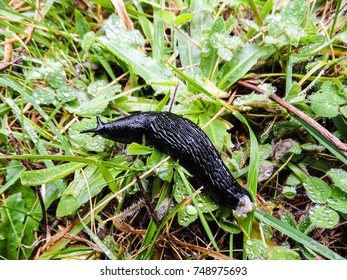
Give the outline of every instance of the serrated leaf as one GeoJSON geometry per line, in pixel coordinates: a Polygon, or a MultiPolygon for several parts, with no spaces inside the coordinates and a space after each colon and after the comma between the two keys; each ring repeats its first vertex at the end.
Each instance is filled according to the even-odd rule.
{"type": "Polygon", "coordinates": [[[335,226],[339,221],[339,216],[334,210],[329,207],[325,206],[315,206],[310,212],[309,216],[312,223],[314,225],[318,227],[325,228],[331,228],[335,226]]]}
{"type": "Polygon", "coordinates": [[[347,173],[345,170],[341,169],[332,169],[326,173],[332,179],[334,184],[343,191],[346,192],[347,192],[347,173]]]}
{"type": "Polygon", "coordinates": [[[347,193],[336,187],[333,187],[331,196],[328,200],[328,205],[335,210],[340,211],[338,212],[346,213],[347,215],[347,193]]]}
{"type": "Polygon", "coordinates": [[[100,136],[96,136],[94,137],[90,134],[81,134],[81,131],[89,129],[96,127],[96,120],[95,118],[92,120],[88,119],[84,119],[79,123],[74,123],[68,133],[72,143],[77,146],[83,146],[84,149],[91,151],[98,152],[102,152],[105,148],[106,139],[100,136]]]}
{"type": "Polygon", "coordinates": [[[63,85],[56,90],[56,96],[58,100],[64,102],[62,103],[70,102],[76,99],[78,95],[79,91],[78,90],[74,88],[69,86],[63,85]]]}
{"type": "Polygon", "coordinates": [[[110,40],[116,41],[118,44],[122,44],[128,47],[132,47],[135,48],[143,45],[144,43],[144,39],[140,32],[137,30],[127,30],[125,25],[121,19],[115,14],[112,14],[109,18],[103,21],[103,25],[102,27],[106,34],[106,37],[110,40]]]}
{"type": "Polygon", "coordinates": [[[297,0],[291,2],[287,5],[284,8],[279,14],[272,14],[267,16],[265,20],[268,32],[268,36],[266,36],[266,43],[273,43],[279,46],[289,44],[296,46],[300,43],[300,38],[306,35],[305,30],[301,26],[301,24],[305,18],[307,5],[305,0],[297,0]]]}
{"type": "Polygon", "coordinates": [[[86,163],[71,162],[69,163],[63,164],[43,169],[27,171],[22,171],[20,174],[21,184],[29,186],[35,186],[48,183],[64,177],[75,171],[84,167],[86,163]]]}
{"type": "Polygon", "coordinates": [[[36,88],[32,93],[32,97],[37,103],[38,104],[48,105],[53,103],[55,98],[55,93],[53,89],[49,87],[45,87],[47,88],[36,88]]]}
{"type": "Polygon", "coordinates": [[[255,45],[251,44],[247,44],[237,52],[236,52],[231,60],[225,63],[220,70],[218,76],[218,80],[217,85],[220,89],[225,90],[227,89],[236,82],[244,76],[257,62],[261,58],[265,59],[275,52],[275,48],[272,46],[267,46],[259,47],[255,45]]]}
{"type": "Polygon", "coordinates": [[[307,194],[312,201],[316,203],[320,203],[323,204],[327,202],[329,197],[331,196],[331,188],[322,180],[316,177],[313,177],[309,178],[303,182],[303,185],[307,192],[307,194]]]}
{"type": "MultiPolygon", "coordinates": [[[[203,193],[201,193],[195,197],[196,201],[196,205],[193,208],[198,207],[199,212],[204,213],[208,213],[216,210],[219,206],[209,197],[203,193]]],[[[183,182],[180,176],[176,176],[175,179],[174,189],[173,194],[175,199],[178,203],[185,199],[185,198],[190,197],[186,187],[183,182]]],[[[198,215],[198,211],[192,215],[192,211],[188,211],[187,207],[184,207],[178,211],[178,221],[182,226],[186,226],[197,219],[198,215]]]]}
{"type": "Polygon", "coordinates": [[[107,81],[101,80],[96,81],[89,84],[87,89],[88,95],[81,91],[77,91],[77,98],[71,102],[64,105],[64,108],[70,112],[81,115],[97,115],[102,113],[107,107],[110,101],[114,97],[116,93],[120,92],[121,89],[119,85],[114,85],[116,86],[108,87],[107,81]]]}
{"type": "Polygon", "coordinates": [[[268,249],[266,245],[263,241],[255,239],[248,239],[246,243],[246,249],[247,257],[251,260],[265,260],[267,256],[268,249]]]}
{"type": "Polygon", "coordinates": [[[323,83],[321,91],[313,94],[310,96],[311,106],[313,111],[318,115],[324,117],[336,117],[339,113],[339,105],[344,104],[347,100],[344,96],[340,95],[337,88],[331,81],[323,83]]]}
{"type": "Polygon", "coordinates": [[[83,51],[88,52],[90,52],[89,51],[96,41],[96,36],[94,32],[90,31],[91,32],[87,32],[83,37],[83,39],[81,43],[81,47],[83,51]]]}
{"type": "Polygon", "coordinates": [[[58,88],[66,84],[66,74],[62,67],[60,66],[50,71],[48,75],[47,80],[50,86],[54,88],[58,88]]]}

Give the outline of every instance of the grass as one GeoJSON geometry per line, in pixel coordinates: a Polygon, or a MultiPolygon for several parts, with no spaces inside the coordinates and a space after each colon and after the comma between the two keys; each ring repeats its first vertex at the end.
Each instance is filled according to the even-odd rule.
{"type": "Polygon", "coordinates": [[[0,91],[0,259],[328,259],[343,259],[347,257],[346,242],[347,186],[345,182],[347,155],[346,117],[347,113],[346,68],[347,18],[343,1],[315,1],[295,0],[282,7],[282,1],[240,1],[236,3],[204,1],[182,1],[126,2],[125,7],[118,1],[85,1],[76,7],[69,1],[0,1],[0,91]],[[93,127],[97,114],[106,122],[134,112],[169,110],[190,119],[204,129],[239,182],[251,192],[256,202],[255,210],[246,217],[239,217],[230,210],[217,205],[190,181],[190,177],[176,162],[152,148],[134,144],[127,146],[100,138],[81,135],[80,131],[93,127]]]}

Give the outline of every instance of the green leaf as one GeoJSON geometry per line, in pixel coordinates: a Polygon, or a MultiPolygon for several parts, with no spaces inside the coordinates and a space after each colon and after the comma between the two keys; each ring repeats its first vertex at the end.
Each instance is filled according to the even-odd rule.
{"type": "Polygon", "coordinates": [[[103,21],[103,23],[102,27],[106,34],[106,37],[110,40],[117,42],[117,44],[123,44],[127,47],[131,47],[134,48],[139,47],[144,45],[144,39],[139,30],[127,30],[125,25],[121,19],[115,14],[112,14],[107,20],[103,21]]]}
{"type": "Polygon", "coordinates": [[[301,23],[305,20],[307,5],[305,0],[297,0],[291,2],[283,8],[283,10],[278,14],[272,14],[267,16],[265,20],[266,25],[268,30],[268,35],[265,40],[265,41],[269,43],[271,42],[276,44],[279,46],[289,44],[296,46],[300,43],[300,38],[306,35],[305,30],[301,27],[301,23]]]}
{"type": "Polygon", "coordinates": [[[331,196],[328,200],[328,205],[335,210],[347,214],[347,193],[336,187],[333,187],[332,190],[332,194],[331,196]]]}
{"type": "Polygon", "coordinates": [[[56,90],[56,96],[58,100],[64,102],[62,103],[70,102],[76,99],[78,95],[79,91],[76,89],[69,86],[63,85],[56,90]]]}
{"type": "Polygon", "coordinates": [[[47,80],[50,86],[54,88],[58,88],[66,84],[66,74],[62,67],[61,66],[59,67],[53,69],[55,70],[51,70],[48,74],[47,80]]]}
{"type": "Polygon", "coordinates": [[[227,89],[244,76],[257,62],[261,58],[265,59],[271,55],[275,52],[275,48],[272,46],[265,46],[259,47],[253,44],[246,44],[243,48],[236,52],[232,59],[224,64],[220,70],[218,76],[218,80],[217,85],[220,89],[225,90],[227,89]]]}
{"type": "Polygon", "coordinates": [[[312,201],[316,203],[321,203],[323,204],[327,202],[329,197],[331,196],[331,189],[327,183],[326,183],[322,180],[316,177],[313,177],[309,178],[303,182],[303,185],[307,192],[307,194],[312,201]]]}
{"type": "Polygon", "coordinates": [[[11,260],[16,260],[19,258],[21,242],[22,233],[24,226],[25,214],[26,216],[25,202],[22,198],[21,193],[15,193],[3,201],[3,205],[0,206],[0,257],[11,260]]]}
{"type": "Polygon", "coordinates": [[[310,125],[308,124],[304,121],[299,118],[300,117],[293,116],[294,119],[299,123],[313,136],[326,148],[333,154],[341,161],[346,164],[347,164],[347,160],[345,156],[336,146],[331,144],[331,142],[327,140],[328,139],[310,125]]]}
{"type": "Polygon", "coordinates": [[[153,152],[153,148],[149,147],[136,143],[132,143],[128,146],[127,151],[127,155],[142,155],[151,154],[153,152]]]}
{"type": "Polygon", "coordinates": [[[234,222],[228,221],[230,220],[224,220],[224,219],[218,222],[220,226],[223,230],[232,234],[237,234],[241,233],[241,228],[234,222]]]}
{"type": "Polygon", "coordinates": [[[180,61],[183,67],[188,69],[184,71],[188,75],[192,76],[197,73],[199,73],[200,69],[198,66],[200,63],[200,51],[198,47],[190,42],[186,37],[179,33],[176,33],[177,39],[178,48],[180,55],[180,61]]]}
{"type": "Polygon", "coordinates": [[[74,123],[69,131],[69,136],[71,141],[75,146],[80,147],[82,146],[85,150],[97,152],[101,152],[105,150],[106,139],[100,136],[96,136],[94,137],[90,134],[81,134],[81,131],[89,129],[96,127],[96,121],[95,117],[92,121],[89,119],[84,118],[80,123],[74,123]]]}
{"type": "Polygon", "coordinates": [[[324,117],[336,117],[339,113],[339,105],[346,103],[347,99],[343,96],[339,94],[336,86],[331,82],[324,82],[321,91],[317,93],[311,94],[310,98],[312,110],[318,115],[324,117]]]}
{"type": "MultiPolygon", "coordinates": [[[[60,217],[72,214],[80,207],[89,200],[101,192],[107,184],[107,183],[98,165],[89,165],[72,181],[64,191],[60,200],[56,211],[56,215],[60,217]]],[[[111,161],[125,167],[129,166],[131,163],[124,160],[125,156],[124,155],[120,155],[115,158],[111,161]]],[[[116,178],[123,170],[120,168],[111,168],[113,169],[108,169],[112,178],[116,178]]]]}
{"type": "Polygon", "coordinates": [[[70,163],[63,164],[44,169],[28,171],[22,171],[20,174],[20,178],[23,185],[31,186],[35,186],[48,183],[64,177],[75,171],[84,167],[87,164],[85,163],[70,162],[70,163]]]}
{"type": "Polygon", "coordinates": [[[246,243],[246,251],[248,259],[253,260],[264,260],[267,258],[268,248],[264,242],[260,240],[254,239],[248,239],[246,243]]]}
{"type": "Polygon", "coordinates": [[[114,7],[111,1],[109,0],[90,0],[90,1],[99,5],[106,8],[113,9],[114,9],[114,7]]]}
{"type": "Polygon", "coordinates": [[[346,192],[347,192],[347,173],[345,170],[341,169],[331,169],[327,174],[333,181],[334,184],[343,191],[346,192]]]}
{"type": "Polygon", "coordinates": [[[178,215],[178,222],[181,226],[185,227],[189,225],[191,223],[195,221],[198,217],[198,213],[196,209],[193,205],[187,205],[185,206],[179,210],[178,215]]]}
{"type": "Polygon", "coordinates": [[[215,33],[225,34],[226,30],[225,24],[224,20],[220,17],[219,16],[213,24],[209,32],[207,39],[203,42],[203,47],[200,54],[201,56],[200,67],[202,71],[208,79],[212,80],[214,73],[218,70],[216,66],[218,59],[217,49],[213,47],[210,41],[210,39],[215,33]]]}
{"type": "Polygon", "coordinates": [[[5,144],[5,146],[8,142],[8,137],[6,131],[4,129],[0,128],[0,145],[5,144]]]}
{"type": "Polygon", "coordinates": [[[284,196],[289,199],[293,199],[296,196],[297,192],[295,187],[290,186],[286,186],[282,189],[284,190],[282,191],[284,196]]]}
{"type": "Polygon", "coordinates": [[[326,228],[331,228],[335,226],[339,221],[339,216],[334,210],[329,207],[323,206],[315,206],[310,212],[309,217],[313,225],[316,225],[317,227],[326,228]]]}
{"type": "Polygon", "coordinates": [[[270,260],[300,260],[300,257],[298,253],[286,247],[281,246],[277,246],[275,247],[274,247],[271,253],[270,260]]]}
{"type": "MultiPolygon", "coordinates": [[[[125,47],[117,42],[110,40],[112,41],[104,41],[103,43],[105,47],[109,49],[109,51],[123,61],[130,67],[133,72],[141,77],[145,80],[147,84],[151,85],[155,90],[159,91],[166,92],[171,89],[174,90],[174,87],[171,82],[174,82],[175,84],[180,83],[178,79],[176,79],[166,66],[156,61],[152,58],[147,56],[143,53],[138,51],[138,50],[127,47],[125,47]],[[170,82],[169,86],[165,85],[165,82],[170,82]]],[[[184,88],[183,84],[180,89],[184,88]]]]}
{"type": "MultiPolygon", "coordinates": [[[[227,132],[228,129],[227,124],[220,119],[214,119],[208,126],[204,128],[204,131],[209,138],[214,144],[217,148],[221,150],[225,145],[229,147],[233,145],[231,143],[229,134],[227,132]]],[[[206,114],[199,114],[199,124],[203,126],[205,124],[212,119],[211,118],[211,117],[206,114]]]]}
{"type": "Polygon", "coordinates": [[[106,81],[102,80],[97,80],[97,81],[90,83],[87,89],[88,94],[78,90],[77,93],[77,99],[64,105],[65,109],[72,113],[75,113],[81,115],[94,115],[101,114],[107,107],[110,101],[115,98],[115,94],[121,91],[120,85],[116,85],[109,87],[106,81]]]}
{"type": "Polygon", "coordinates": [[[32,93],[32,97],[37,103],[38,104],[48,105],[53,103],[55,98],[55,93],[53,89],[49,87],[45,87],[47,88],[36,88],[32,93]]]}
{"type": "Polygon", "coordinates": [[[174,24],[177,25],[181,25],[185,24],[191,20],[193,17],[194,19],[194,14],[192,13],[183,13],[185,14],[181,14],[177,16],[174,20],[174,24]]]}
{"type": "Polygon", "coordinates": [[[82,39],[86,33],[90,31],[90,27],[89,27],[88,23],[85,18],[82,14],[78,9],[76,9],[74,10],[75,16],[75,23],[77,34],[78,34],[80,39],[82,39]]]}
{"type": "Polygon", "coordinates": [[[291,213],[287,211],[287,212],[282,213],[280,217],[283,222],[289,225],[294,228],[297,228],[297,224],[296,224],[294,216],[291,214],[293,213],[291,213]]]}

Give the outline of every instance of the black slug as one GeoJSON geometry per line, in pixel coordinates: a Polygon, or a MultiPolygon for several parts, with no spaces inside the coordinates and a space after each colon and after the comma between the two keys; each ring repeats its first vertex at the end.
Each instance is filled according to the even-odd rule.
{"type": "Polygon", "coordinates": [[[142,144],[144,138],[147,145],[152,146],[176,160],[193,175],[199,186],[203,186],[206,191],[212,199],[221,205],[236,210],[238,215],[244,215],[251,211],[253,206],[251,197],[247,190],[239,185],[227,168],[210,140],[202,130],[195,124],[189,120],[169,112],[146,112],[131,115],[109,123],[104,123],[97,117],[97,127],[89,130],[81,131],[81,133],[93,133],[112,140],[123,143],[129,143],[136,142],[142,144]]]}

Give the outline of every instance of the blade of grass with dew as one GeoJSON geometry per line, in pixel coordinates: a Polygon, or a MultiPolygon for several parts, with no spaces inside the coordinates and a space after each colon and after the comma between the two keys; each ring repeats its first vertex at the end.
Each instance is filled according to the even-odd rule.
{"type": "Polygon", "coordinates": [[[311,238],[303,233],[287,224],[276,218],[268,214],[260,209],[256,209],[254,212],[255,217],[260,221],[265,223],[281,232],[294,240],[299,243],[307,247],[313,251],[331,260],[344,260],[344,258],[338,254],[311,238]]]}
{"type": "Polygon", "coordinates": [[[173,65],[168,62],[167,63],[172,69],[175,72],[185,81],[189,83],[190,85],[194,87],[198,90],[203,93],[207,96],[210,97],[212,96],[210,92],[205,89],[205,88],[200,85],[187,75],[181,71],[173,65]]]}
{"type": "Polygon", "coordinates": [[[153,18],[154,26],[153,24],[154,31],[153,35],[155,35],[153,39],[155,43],[152,45],[153,59],[159,62],[165,57],[164,54],[164,28],[163,9],[164,1],[162,0],[156,0],[155,3],[159,4],[160,8],[155,6],[153,6],[154,11],[153,12],[153,18]]]}
{"type": "Polygon", "coordinates": [[[89,157],[90,158],[74,157],[70,156],[52,155],[0,155],[0,159],[16,159],[21,160],[25,159],[30,160],[38,160],[42,161],[47,160],[61,161],[74,162],[78,162],[88,164],[93,164],[98,165],[101,163],[106,166],[112,168],[118,168],[122,170],[143,170],[141,169],[137,169],[132,167],[128,167],[109,161],[101,161],[97,159],[89,157]]]}
{"type": "MultiPolygon", "coordinates": [[[[243,123],[247,126],[250,136],[250,158],[249,169],[247,180],[247,188],[250,192],[254,202],[256,197],[257,191],[258,180],[259,166],[259,151],[257,139],[252,129],[249,125],[247,121],[242,114],[241,115],[238,111],[234,111],[233,113],[235,117],[239,119],[243,123]]],[[[244,248],[246,247],[246,243],[249,236],[251,236],[253,220],[254,220],[254,210],[247,215],[247,217],[244,221],[243,226],[247,233],[244,237],[244,248]]],[[[243,254],[243,258],[246,259],[246,252],[244,249],[243,254]]]]}

